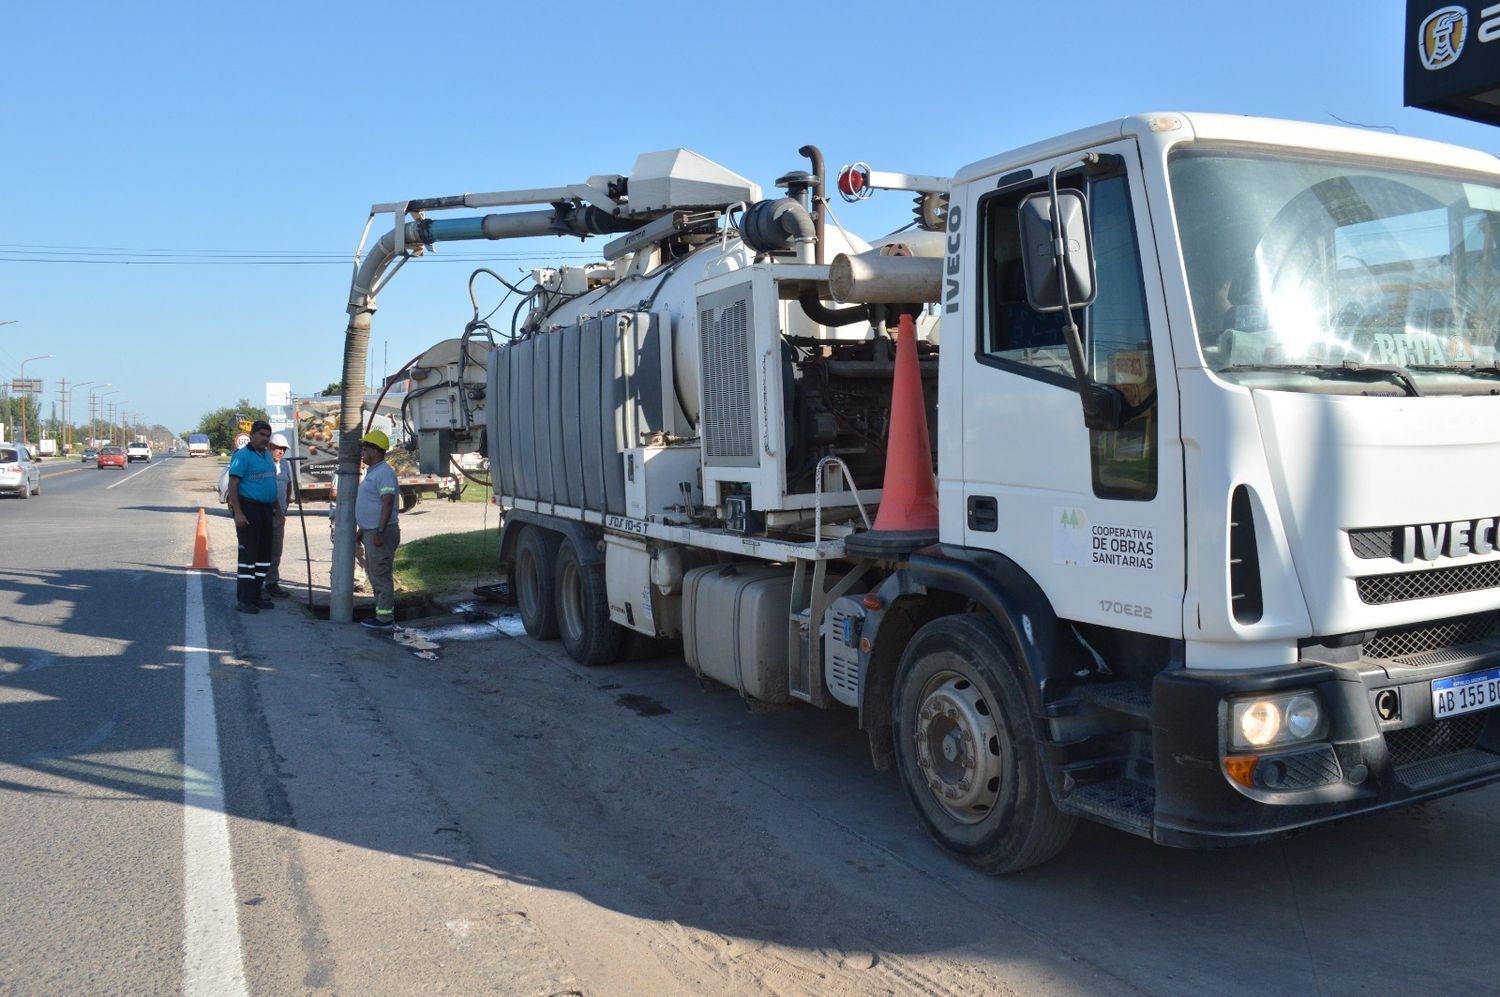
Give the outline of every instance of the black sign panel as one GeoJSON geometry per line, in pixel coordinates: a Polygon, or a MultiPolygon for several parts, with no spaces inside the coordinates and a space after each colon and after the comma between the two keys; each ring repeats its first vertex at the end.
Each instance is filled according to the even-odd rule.
{"type": "Polygon", "coordinates": [[[1408,0],[1405,45],[1405,104],[1491,124],[1500,124],[1500,0],[1473,0],[1463,3],[1445,3],[1440,0],[1408,0]]]}

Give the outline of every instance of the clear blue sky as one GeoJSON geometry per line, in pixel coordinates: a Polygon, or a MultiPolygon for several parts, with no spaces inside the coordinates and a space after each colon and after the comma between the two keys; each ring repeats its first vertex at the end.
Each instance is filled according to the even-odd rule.
{"type": "MultiPolygon", "coordinates": [[[[1333,123],[1337,118],[1500,152],[1500,130],[1402,106],[1403,5],[1399,0],[1099,2],[886,3],[525,5],[498,3],[90,3],[14,5],[7,10],[0,76],[0,321],[0,378],[11,379],[26,356],[56,354],[28,365],[27,376],[46,378],[45,412],[56,397],[57,380],[112,382],[123,407],[178,431],[243,396],[262,404],[265,381],[289,381],[302,394],[339,379],[351,256],[372,202],[515,187],[558,185],[629,170],[637,153],[683,145],[763,185],[804,164],[795,151],[808,141],[821,146],[831,166],[862,159],[879,169],[949,175],[965,164],[1018,145],[1124,114],[1161,110],[1235,112],[1333,123]]],[[[464,244],[409,264],[379,298],[370,353],[393,369],[470,319],[465,279],[483,251],[503,273],[559,259],[582,263],[600,243],[464,244]]],[[[883,195],[837,212],[849,230],[873,238],[909,220],[907,196],[883,195]]],[[[484,305],[499,301],[493,285],[481,285],[484,305]]]]}

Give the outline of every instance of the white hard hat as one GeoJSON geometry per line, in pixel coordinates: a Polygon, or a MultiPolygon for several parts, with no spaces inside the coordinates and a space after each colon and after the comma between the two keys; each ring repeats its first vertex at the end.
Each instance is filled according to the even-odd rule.
{"type": "Polygon", "coordinates": [[[270,440],[270,446],[280,448],[289,448],[289,442],[284,433],[274,433],[270,440]]]}

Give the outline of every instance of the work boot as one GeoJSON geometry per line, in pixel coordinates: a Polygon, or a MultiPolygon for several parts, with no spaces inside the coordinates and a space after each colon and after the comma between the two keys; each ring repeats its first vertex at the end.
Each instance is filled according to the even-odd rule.
{"type": "Polygon", "coordinates": [[[259,609],[256,604],[244,602],[238,602],[236,606],[236,610],[241,613],[250,614],[259,614],[259,609]]]}
{"type": "Polygon", "coordinates": [[[377,616],[365,619],[361,624],[363,628],[380,631],[390,631],[394,629],[394,620],[389,618],[383,619],[377,616]]]}
{"type": "Polygon", "coordinates": [[[282,587],[278,583],[272,582],[266,584],[263,588],[263,594],[274,597],[289,597],[291,593],[282,587]]]}
{"type": "Polygon", "coordinates": [[[275,604],[270,598],[262,597],[256,605],[262,610],[269,610],[275,608],[275,604]]]}

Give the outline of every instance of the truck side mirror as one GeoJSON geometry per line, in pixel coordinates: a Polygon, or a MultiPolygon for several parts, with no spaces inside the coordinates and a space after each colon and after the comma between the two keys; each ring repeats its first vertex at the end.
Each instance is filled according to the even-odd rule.
{"type": "Polygon", "coordinates": [[[1085,307],[1093,302],[1095,295],[1095,271],[1086,201],[1080,192],[1060,189],[1057,193],[1057,219],[1053,214],[1053,195],[1048,192],[1036,192],[1023,199],[1018,209],[1024,275],[1028,303],[1033,310],[1045,313],[1085,307]],[[1066,279],[1066,299],[1061,286],[1060,274],[1066,279]]]}

